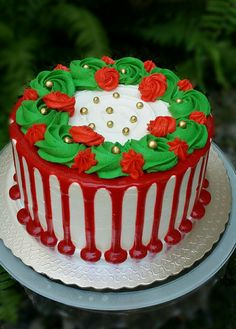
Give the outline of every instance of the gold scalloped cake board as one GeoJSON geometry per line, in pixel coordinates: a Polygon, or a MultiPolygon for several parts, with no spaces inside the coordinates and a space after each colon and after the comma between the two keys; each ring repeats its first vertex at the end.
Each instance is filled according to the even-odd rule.
{"type": "Polygon", "coordinates": [[[13,184],[13,178],[14,170],[11,147],[8,145],[1,154],[0,159],[0,207],[1,211],[0,218],[1,227],[0,232],[0,237],[3,241],[6,247],[8,247],[16,257],[20,258],[26,265],[30,266],[39,273],[47,275],[49,278],[59,280],[66,284],[72,284],[80,287],[87,288],[103,289],[108,288],[112,289],[133,288],[142,285],[147,285],[158,281],[162,281],[174,275],[178,274],[183,270],[191,266],[208,252],[219,239],[221,234],[224,230],[229,217],[229,213],[231,208],[231,190],[228,177],[222,161],[215,150],[211,148],[207,173],[207,178],[210,183],[209,190],[212,196],[212,201],[206,208],[206,213],[204,218],[200,221],[195,221],[193,231],[186,235],[179,245],[175,246],[167,247],[160,253],[155,256],[149,255],[140,261],[129,259],[124,263],[117,265],[109,264],[102,259],[98,262],[94,264],[83,261],[79,256],[79,251],[72,257],[64,256],[60,254],[55,250],[44,246],[36,239],[28,234],[23,226],[17,222],[16,215],[20,206],[19,202],[12,201],[9,197],[9,189],[13,184]]]}

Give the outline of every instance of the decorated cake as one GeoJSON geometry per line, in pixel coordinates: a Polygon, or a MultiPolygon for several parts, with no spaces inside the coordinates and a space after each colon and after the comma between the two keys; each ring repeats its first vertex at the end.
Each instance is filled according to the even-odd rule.
{"type": "Polygon", "coordinates": [[[114,60],[107,56],[100,58],[88,58],[73,61],[67,66],[59,64],[51,70],[41,72],[30,82],[12,112],[10,120],[10,131],[15,167],[14,183],[8,194],[21,205],[16,218],[24,226],[27,232],[48,248],[54,248],[56,252],[72,257],[75,253],[85,261],[96,262],[101,259],[114,264],[122,263],[128,258],[141,259],[150,254],[155,256],[170,245],[176,245],[194,229],[194,221],[204,218],[205,208],[212,198],[207,190],[209,183],[205,177],[207,169],[208,156],[213,133],[213,121],[208,100],[205,95],[195,89],[189,80],[180,78],[172,71],[159,67],[151,60],[144,61],[131,57],[114,60]]]}

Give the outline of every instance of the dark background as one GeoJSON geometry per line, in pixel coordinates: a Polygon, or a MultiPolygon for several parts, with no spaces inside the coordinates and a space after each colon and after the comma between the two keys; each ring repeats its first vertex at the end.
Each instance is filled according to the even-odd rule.
{"type": "MultiPolygon", "coordinates": [[[[135,56],[144,60],[153,59],[159,67],[167,67],[176,71],[181,78],[189,78],[198,89],[206,93],[210,100],[216,120],[216,135],[215,140],[236,164],[236,16],[236,2],[232,0],[122,0],[118,1],[102,0],[98,1],[92,0],[83,1],[69,0],[27,0],[23,1],[9,0],[0,0],[0,149],[8,142],[8,115],[14,103],[29,81],[40,71],[53,67],[58,63],[67,64],[72,60],[80,57],[109,55],[115,58],[127,56],[135,56]]],[[[164,328],[236,328],[236,256],[233,256],[225,274],[212,291],[207,314],[198,313],[190,323],[179,319],[170,320],[164,328]]],[[[29,328],[31,322],[41,314],[31,304],[22,289],[9,278],[5,272],[0,269],[0,328],[29,328]],[[15,321],[15,325],[6,325],[15,321]]],[[[60,317],[54,317],[54,322],[45,315],[41,315],[45,328],[55,329],[61,327],[60,317]]]]}

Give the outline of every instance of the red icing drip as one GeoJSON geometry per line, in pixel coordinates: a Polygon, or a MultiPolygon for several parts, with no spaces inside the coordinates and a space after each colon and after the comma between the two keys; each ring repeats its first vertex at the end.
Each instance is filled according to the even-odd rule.
{"type": "Polygon", "coordinates": [[[166,182],[160,182],[157,186],[157,191],[155,207],[154,212],[154,219],[153,223],[151,239],[147,247],[150,252],[157,253],[161,251],[163,247],[162,241],[158,240],[158,234],[161,216],[163,200],[165,190],[166,186],[166,182]]]}
{"type": "Polygon", "coordinates": [[[147,248],[143,245],[142,240],[144,223],[145,209],[146,198],[148,190],[151,186],[146,186],[146,187],[138,189],[138,199],[136,213],[136,220],[135,237],[134,244],[132,248],[129,253],[132,258],[141,259],[145,257],[147,253],[147,248]]]}
{"type": "Polygon", "coordinates": [[[110,190],[111,194],[112,202],[112,239],[111,248],[107,251],[105,253],[105,257],[106,261],[113,263],[121,263],[126,260],[127,256],[127,252],[121,248],[121,240],[122,218],[122,206],[125,189],[123,188],[119,188],[121,189],[115,190],[116,189],[110,190]]]}
{"type": "Polygon", "coordinates": [[[96,191],[96,189],[88,188],[83,187],[84,204],[85,216],[85,225],[86,243],[86,247],[81,250],[81,258],[87,261],[91,261],[95,262],[99,260],[101,256],[101,252],[96,248],[95,239],[95,231],[94,210],[94,199],[96,191]]]}
{"type": "Polygon", "coordinates": [[[184,209],[183,215],[179,229],[181,230],[179,231],[186,232],[184,233],[191,231],[192,227],[192,225],[191,221],[187,220],[187,216],[189,208],[189,206],[192,190],[193,181],[196,170],[196,167],[192,168],[191,169],[191,170],[187,187],[186,195],[186,199],[184,209]]]}
{"type": "Polygon", "coordinates": [[[200,172],[197,188],[197,192],[196,196],[195,203],[198,201],[201,190],[201,184],[204,173],[204,170],[205,164],[207,160],[207,158],[205,157],[202,162],[201,169],[200,168],[200,172]]]}
{"type": "Polygon", "coordinates": [[[17,218],[20,224],[26,225],[31,219],[31,217],[28,210],[25,208],[23,208],[19,210],[17,214],[17,218]]]}
{"type": "Polygon", "coordinates": [[[44,175],[43,177],[42,175],[43,187],[44,198],[45,210],[45,217],[47,225],[47,232],[42,231],[41,236],[41,241],[44,245],[52,247],[56,245],[57,243],[57,239],[54,233],[52,215],[51,195],[50,191],[49,176],[44,175]]]}
{"type": "Polygon", "coordinates": [[[9,191],[9,195],[12,200],[15,200],[20,199],[20,192],[18,184],[17,184],[13,186],[12,186],[9,191]]]}
{"type": "Polygon", "coordinates": [[[17,177],[16,172],[13,177],[13,179],[16,183],[17,181],[17,177]]]}
{"type": "Polygon", "coordinates": [[[202,204],[206,206],[207,205],[211,202],[211,195],[207,190],[203,189],[202,190],[200,194],[199,200],[202,204]]]}
{"type": "Polygon", "coordinates": [[[188,219],[186,219],[182,220],[182,221],[179,228],[181,232],[186,233],[190,232],[192,230],[193,226],[192,222],[188,219]]]}
{"type": "Polygon", "coordinates": [[[39,219],[38,214],[38,205],[36,192],[36,188],[34,174],[34,170],[29,168],[29,174],[31,193],[32,199],[32,203],[33,219],[29,221],[26,225],[26,230],[27,228],[28,233],[34,236],[38,236],[41,234],[42,230],[39,219]]]}
{"type": "Polygon", "coordinates": [[[177,244],[181,239],[181,235],[179,231],[175,229],[175,223],[179,201],[180,191],[183,178],[183,173],[182,175],[176,176],[176,180],[175,185],[173,200],[171,214],[170,222],[168,232],[165,238],[165,241],[169,244],[177,244]]]}
{"type": "Polygon", "coordinates": [[[61,190],[61,194],[62,212],[62,218],[64,234],[64,240],[60,241],[58,245],[58,249],[60,253],[67,255],[73,255],[75,251],[75,247],[72,242],[71,240],[70,227],[70,208],[68,191],[69,189],[69,185],[61,182],[60,186],[61,190]]]}
{"type": "Polygon", "coordinates": [[[202,203],[198,202],[197,202],[194,207],[192,212],[191,215],[192,218],[197,219],[199,220],[203,218],[205,214],[205,208],[202,203]]]}
{"type": "Polygon", "coordinates": [[[205,178],[203,182],[202,188],[203,187],[204,188],[208,188],[209,186],[209,181],[205,178]]]}

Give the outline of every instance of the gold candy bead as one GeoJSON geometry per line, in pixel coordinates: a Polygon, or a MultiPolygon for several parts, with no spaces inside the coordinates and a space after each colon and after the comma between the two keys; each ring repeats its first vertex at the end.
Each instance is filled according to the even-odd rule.
{"type": "Polygon", "coordinates": [[[113,146],[111,150],[113,154],[119,154],[120,152],[120,148],[119,147],[115,145],[116,146],[113,146]]]}
{"type": "Polygon", "coordinates": [[[178,98],[176,99],[176,103],[181,103],[182,101],[182,99],[178,98]]]}
{"type": "Polygon", "coordinates": [[[152,149],[156,149],[157,147],[157,142],[154,140],[150,140],[148,143],[148,147],[152,149]]]}
{"type": "Polygon", "coordinates": [[[107,106],[106,111],[108,114],[112,114],[113,112],[113,108],[112,107],[108,107],[107,106]]]}
{"type": "Polygon", "coordinates": [[[119,99],[120,95],[118,92],[114,92],[113,95],[113,97],[117,99],[118,97],[119,99]]]}
{"type": "Polygon", "coordinates": [[[95,124],[93,123],[89,123],[88,127],[89,127],[94,130],[95,128],[95,124]]]}
{"type": "Polygon", "coordinates": [[[64,142],[68,144],[69,144],[73,143],[73,139],[68,136],[67,136],[64,138],[64,142]]]}
{"type": "Polygon", "coordinates": [[[45,86],[48,88],[52,88],[53,86],[53,82],[49,80],[47,82],[46,80],[45,86]]]}
{"type": "Polygon", "coordinates": [[[179,123],[179,127],[185,129],[187,127],[187,123],[185,121],[181,120],[179,123]]]}
{"type": "Polygon", "coordinates": [[[122,131],[123,135],[127,136],[129,134],[130,130],[128,127],[125,127],[125,129],[124,127],[122,131]]]}
{"type": "Polygon", "coordinates": [[[126,71],[123,67],[121,70],[122,75],[123,74],[127,73],[126,72],[126,71]]]}
{"type": "Polygon", "coordinates": [[[46,115],[48,112],[47,108],[43,107],[40,109],[40,113],[43,115],[46,115]]]}
{"type": "Polygon", "coordinates": [[[100,100],[99,97],[94,97],[93,100],[94,103],[97,104],[98,104],[100,100]]]}
{"type": "Polygon", "coordinates": [[[131,116],[130,119],[131,124],[132,123],[136,123],[137,121],[137,116],[131,116]]]}
{"type": "Polygon", "coordinates": [[[88,109],[86,107],[82,107],[80,110],[80,114],[83,115],[89,114],[88,113],[88,109]]]}
{"type": "Polygon", "coordinates": [[[89,67],[86,63],[83,67],[84,69],[88,69],[89,67]]]}
{"type": "Polygon", "coordinates": [[[108,121],[107,123],[107,127],[110,128],[112,128],[114,124],[113,121],[108,121]]]}
{"type": "Polygon", "coordinates": [[[142,109],[144,105],[142,102],[138,102],[136,105],[136,106],[138,109],[142,109]]]}

